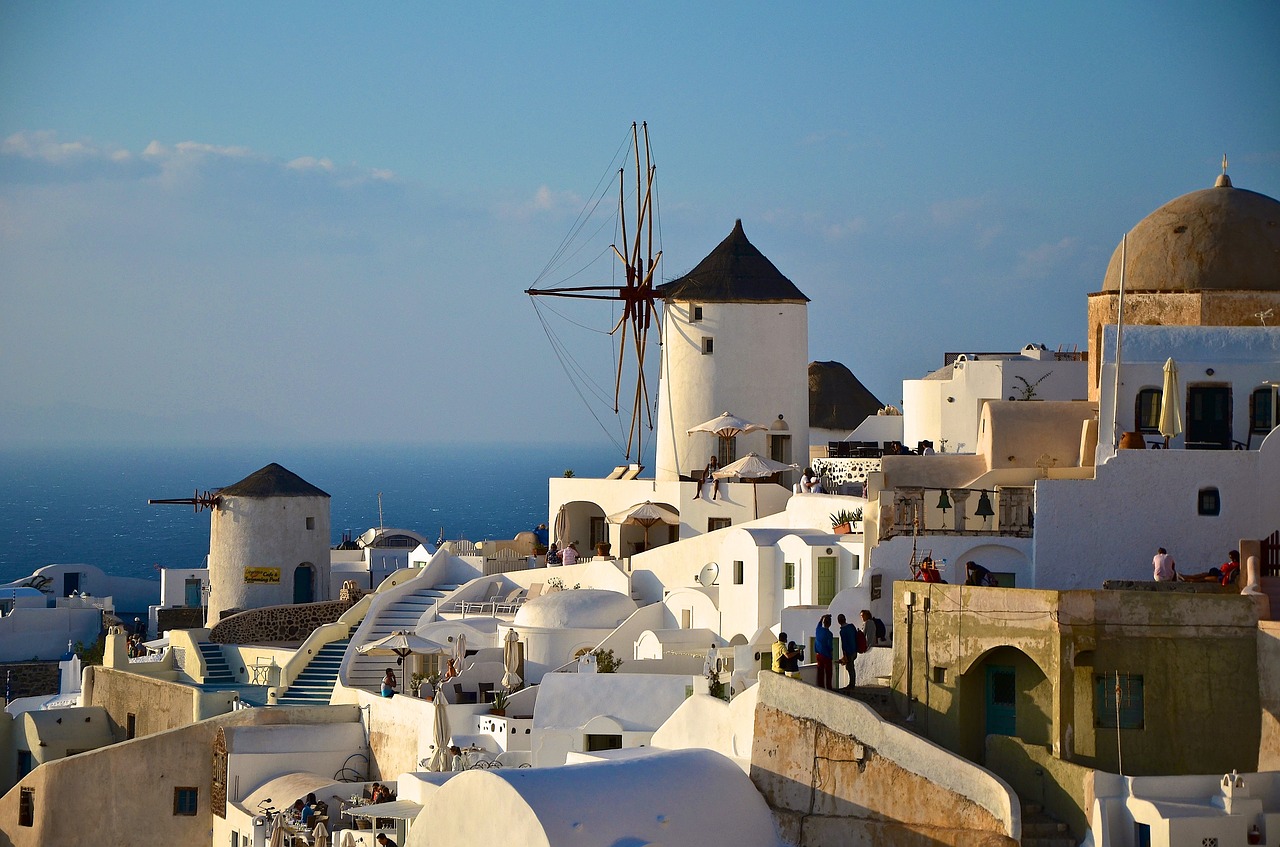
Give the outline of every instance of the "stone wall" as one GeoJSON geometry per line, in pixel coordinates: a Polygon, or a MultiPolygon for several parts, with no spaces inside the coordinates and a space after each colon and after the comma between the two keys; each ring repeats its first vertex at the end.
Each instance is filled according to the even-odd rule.
{"type": "Polygon", "coordinates": [[[49,662],[34,662],[0,663],[0,684],[4,685],[9,700],[23,697],[49,695],[57,693],[59,689],[59,663],[55,661],[49,662]]]}
{"type": "Polygon", "coordinates": [[[784,842],[798,847],[894,845],[898,847],[1014,847],[1021,830],[1020,809],[1011,789],[992,774],[882,720],[864,703],[771,673],[761,673],[750,776],[772,810],[784,842]]]}
{"type": "Polygon", "coordinates": [[[85,705],[103,707],[106,711],[113,738],[117,742],[125,741],[129,714],[134,715],[135,737],[141,737],[166,731],[190,724],[194,719],[199,701],[199,690],[191,686],[108,668],[94,666],[87,678],[83,694],[85,705]]]}
{"type": "Polygon", "coordinates": [[[257,644],[279,642],[301,643],[319,626],[336,621],[354,602],[349,599],[345,600],[268,607],[243,611],[220,620],[212,629],[209,636],[209,642],[224,644],[257,644]]]}

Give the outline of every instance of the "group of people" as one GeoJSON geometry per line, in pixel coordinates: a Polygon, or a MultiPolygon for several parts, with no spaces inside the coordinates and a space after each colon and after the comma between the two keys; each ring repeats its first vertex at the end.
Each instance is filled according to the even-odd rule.
{"type": "Polygon", "coordinates": [[[549,545],[545,560],[547,565],[575,565],[578,561],[580,555],[577,548],[578,542],[575,540],[561,550],[555,542],[549,545]]]}
{"type": "MultiPolygon", "coordinates": [[[[838,629],[836,634],[831,630],[832,617],[829,613],[821,616],[814,634],[814,657],[817,670],[817,686],[834,691],[834,646],[837,633],[840,640],[840,664],[847,669],[849,682],[839,690],[850,693],[856,685],[856,656],[875,646],[887,644],[887,632],[883,622],[865,608],[860,614],[862,622],[861,628],[847,620],[844,614],[837,615],[838,629]]],[[[786,632],[780,632],[773,646],[773,671],[799,679],[799,667],[804,657],[804,648],[789,640],[786,632]]]]}
{"type": "Polygon", "coordinates": [[[309,829],[317,822],[317,817],[327,820],[328,812],[328,806],[323,801],[319,801],[314,793],[308,793],[306,797],[297,799],[289,811],[289,815],[294,823],[303,827],[309,829]]]}
{"type": "Polygon", "coordinates": [[[810,493],[819,494],[824,493],[821,477],[815,473],[812,467],[806,467],[799,481],[794,488],[794,493],[810,493]]]}
{"type": "Polygon", "coordinates": [[[1153,579],[1159,582],[1172,581],[1195,582],[1215,582],[1223,586],[1232,585],[1238,581],[1240,573],[1240,552],[1234,549],[1228,551],[1228,561],[1217,567],[1212,567],[1206,571],[1194,574],[1179,574],[1174,559],[1165,548],[1159,547],[1152,560],[1153,579]]]}

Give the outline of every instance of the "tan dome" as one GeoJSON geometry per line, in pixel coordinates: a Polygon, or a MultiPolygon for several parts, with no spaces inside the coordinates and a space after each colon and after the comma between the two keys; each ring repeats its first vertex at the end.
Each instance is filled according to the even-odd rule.
{"type": "MultiPolygon", "coordinates": [[[[1128,234],[1126,290],[1179,292],[1213,290],[1280,291],[1280,201],[1256,192],[1234,188],[1224,174],[1213,188],[1188,193],[1167,203],[1139,222],[1128,234]]],[[[1110,260],[1102,291],[1119,291],[1121,249],[1118,245],[1110,260]]]]}

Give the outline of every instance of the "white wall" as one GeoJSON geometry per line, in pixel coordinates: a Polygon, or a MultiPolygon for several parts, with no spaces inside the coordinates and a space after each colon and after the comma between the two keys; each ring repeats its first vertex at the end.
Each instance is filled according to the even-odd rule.
{"type": "MultiPolygon", "coordinates": [[[[686,430],[726,411],[767,427],[783,414],[792,438],[793,461],[803,461],[804,445],[808,445],[807,303],[739,303],[674,301],[666,304],[663,313],[663,352],[659,387],[655,479],[670,480],[700,472],[718,448],[716,435],[701,433],[690,436],[686,430]],[[713,354],[703,354],[703,338],[714,338],[713,354]],[[691,322],[692,306],[702,306],[703,320],[691,322]]],[[[737,456],[753,451],[768,456],[768,433],[763,431],[738,436],[737,456]]]]}

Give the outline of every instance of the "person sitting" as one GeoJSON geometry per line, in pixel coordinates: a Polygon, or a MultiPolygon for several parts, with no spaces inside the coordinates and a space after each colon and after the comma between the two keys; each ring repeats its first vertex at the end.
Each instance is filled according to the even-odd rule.
{"type": "Polygon", "coordinates": [[[548,549],[545,560],[547,565],[556,565],[561,563],[561,553],[556,543],[552,543],[548,549]]]}
{"type": "Polygon", "coordinates": [[[442,681],[448,681],[453,679],[459,675],[455,658],[448,658],[446,670],[442,681]]]}
{"type": "Polygon", "coordinates": [[[303,807],[300,812],[299,819],[304,826],[308,825],[316,813],[316,805],[317,801],[315,793],[309,793],[306,798],[303,807]]]}
{"type": "Polygon", "coordinates": [[[967,576],[964,584],[971,586],[994,586],[998,585],[994,577],[989,570],[973,561],[966,562],[966,570],[967,576]]]}
{"type": "Polygon", "coordinates": [[[384,677],[381,682],[381,687],[380,692],[382,697],[393,697],[397,686],[397,680],[392,668],[386,668],[384,677]]]}
{"type": "Polygon", "coordinates": [[[798,649],[794,642],[788,642],[786,632],[780,632],[777,640],[773,645],[772,653],[773,657],[773,672],[794,677],[799,676],[799,659],[803,653],[798,649]]]}
{"type": "Polygon", "coordinates": [[[718,481],[713,474],[719,469],[718,456],[712,455],[697,481],[698,485],[693,498],[697,499],[703,495],[703,490],[706,483],[710,482],[712,485],[712,500],[717,499],[718,493],[718,481]]]}
{"type": "Polygon", "coordinates": [[[930,556],[926,556],[920,564],[917,580],[928,583],[944,583],[940,572],[933,560],[930,556]]]}
{"type": "Polygon", "coordinates": [[[379,833],[376,838],[376,841],[379,847],[398,847],[397,843],[391,839],[384,833],[379,833]]]}
{"type": "Polygon", "coordinates": [[[289,810],[287,815],[294,820],[300,820],[305,806],[305,800],[302,798],[298,798],[289,810]]]}
{"type": "Polygon", "coordinates": [[[579,555],[577,548],[577,541],[572,541],[561,553],[561,563],[565,566],[575,565],[578,561],[579,555]]]}

